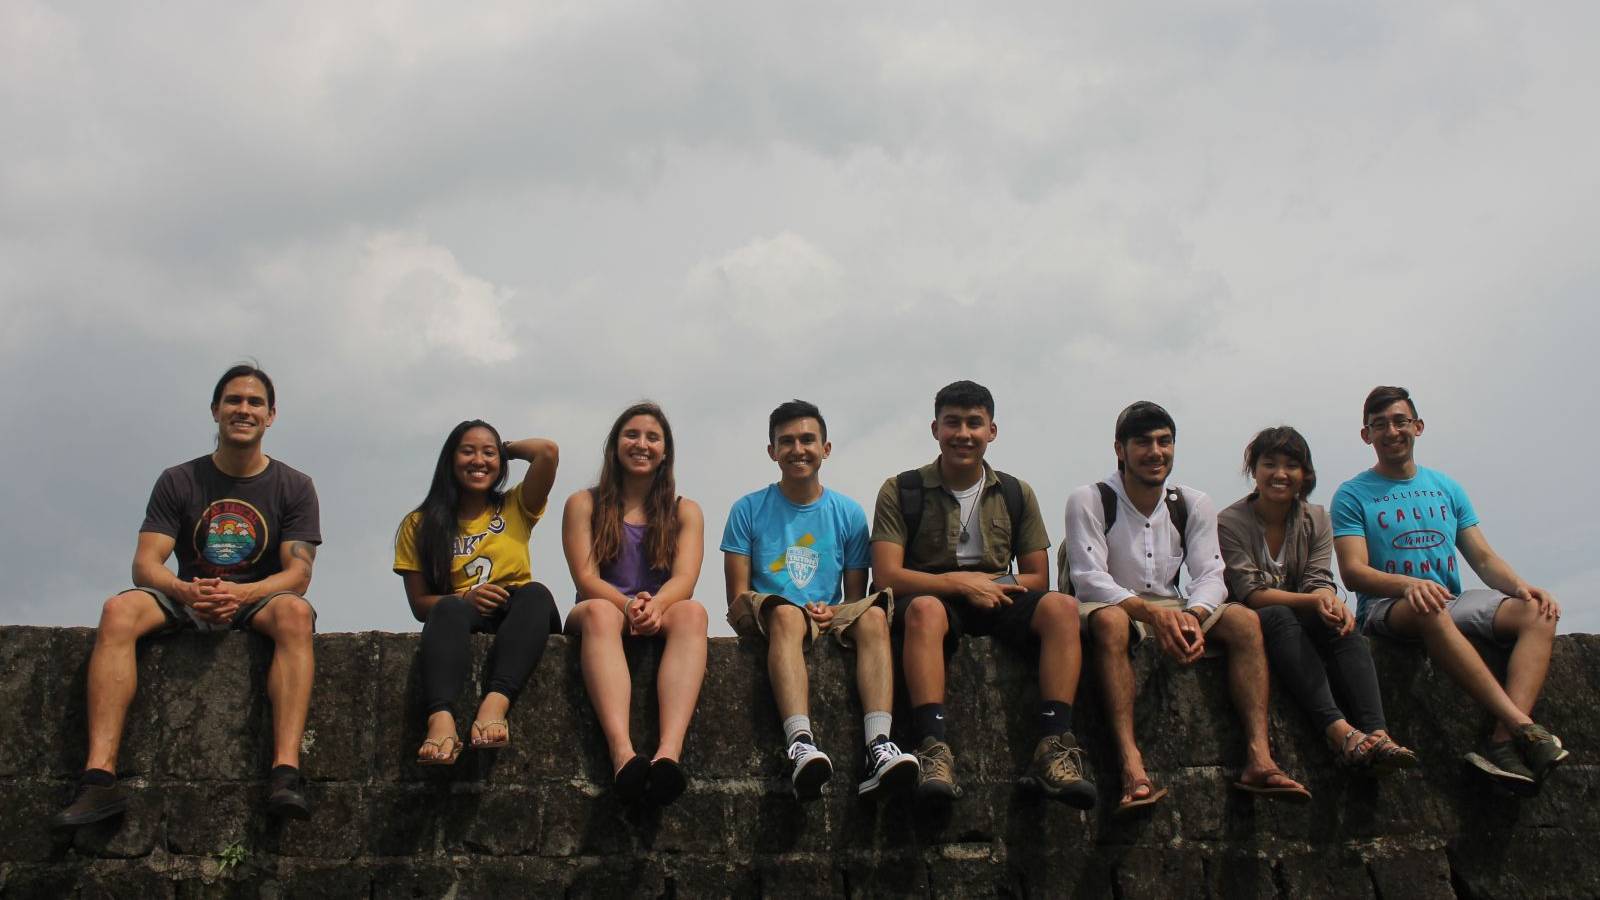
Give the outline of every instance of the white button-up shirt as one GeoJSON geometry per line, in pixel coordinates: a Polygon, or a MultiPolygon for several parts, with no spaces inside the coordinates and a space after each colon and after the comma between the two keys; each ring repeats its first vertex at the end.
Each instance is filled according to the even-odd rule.
{"type": "Polygon", "coordinates": [[[1105,479],[1119,498],[1114,526],[1106,533],[1101,495],[1095,484],[1081,486],[1068,496],[1065,513],[1067,554],[1074,594],[1080,601],[1116,604],[1133,595],[1185,598],[1187,607],[1212,611],[1227,599],[1224,564],[1219,551],[1215,506],[1205,493],[1179,485],[1187,506],[1187,557],[1163,498],[1147,518],[1128,500],[1120,473],[1114,472],[1105,479]],[[1187,591],[1175,591],[1174,584],[1183,565],[1189,570],[1187,591]]]}

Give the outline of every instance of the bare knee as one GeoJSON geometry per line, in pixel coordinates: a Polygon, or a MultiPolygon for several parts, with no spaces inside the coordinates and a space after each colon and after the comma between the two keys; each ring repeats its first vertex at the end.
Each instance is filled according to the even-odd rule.
{"type": "Polygon", "coordinates": [[[852,626],[852,630],[859,639],[865,639],[869,640],[888,637],[888,620],[885,610],[879,606],[873,606],[860,615],[852,626]]]}
{"type": "Polygon", "coordinates": [[[114,642],[134,642],[140,635],[140,621],[153,599],[142,591],[127,591],[108,598],[103,605],[96,639],[114,642]]]}
{"type": "Polygon", "coordinates": [[[597,598],[592,598],[578,602],[568,619],[573,631],[584,638],[592,638],[604,635],[620,635],[625,625],[624,613],[613,603],[608,600],[597,598]]]}
{"type": "Polygon", "coordinates": [[[663,615],[663,627],[671,632],[684,632],[705,636],[708,624],[708,616],[704,606],[694,599],[686,599],[673,604],[663,615]]]}
{"type": "Polygon", "coordinates": [[[1089,629],[1096,645],[1102,651],[1120,651],[1127,647],[1131,624],[1128,615],[1122,610],[1114,606],[1100,608],[1090,615],[1089,629]]]}
{"type": "Polygon", "coordinates": [[[802,636],[805,632],[805,611],[791,603],[774,601],[766,609],[766,628],[771,640],[775,642],[787,641],[802,636]]]}
{"type": "Polygon", "coordinates": [[[1077,600],[1069,595],[1056,592],[1045,593],[1040,600],[1035,610],[1033,618],[1034,631],[1039,634],[1061,634],[1076,638],[1079,628],[1079,613],[1077,600]]]}
{"type": "Polygon", "coordinates": [[[1224,609],[1219,623],[1226,627],[1219,633],[1233,648],[1246,650],[1261,648],[1262,642],[1261,623],[1256,611],[1240,605],[1233,604],[1224,609]]]}
{"type": "Polygon", "coordinates": [[[935,597],[928,595],[913,597],[905,612],[906,628],[908,634],[927,637],[939,637],[945,633],[948,625],[942,603],[935,597]]]}
{"type": "Polygon", "coordinates": [[[310,603],[298,594],[287,593],[276,596],[259,615],[271,611],[275,634],[278,639],[309,640],[314,632],[315,613],[310,603]]]}

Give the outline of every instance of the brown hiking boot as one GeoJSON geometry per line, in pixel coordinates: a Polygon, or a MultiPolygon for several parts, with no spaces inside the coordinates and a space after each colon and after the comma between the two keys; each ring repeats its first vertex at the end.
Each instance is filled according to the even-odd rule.
{"type": "Polygon", "coordinates": [[[1078,809],[1089,809],[1094,807],[1098,796],[1095,786],[1083,776],[1085,765],[1082,751],[1071,734],[1044,737],[1038,744],[1027,772],[1019,781],[1023,786],[1037,791],[1047,797],[1064,802],[1078,809]]]}
{"type": "Polygon", "coordinates": [[[930,736],[923,739],[916,752],[919,768],[916,790],[916,796],[919,801],[932,805],[941,806],[947,805],[962,794],[954,776],[954,756],[950,746],[930,736]]]}

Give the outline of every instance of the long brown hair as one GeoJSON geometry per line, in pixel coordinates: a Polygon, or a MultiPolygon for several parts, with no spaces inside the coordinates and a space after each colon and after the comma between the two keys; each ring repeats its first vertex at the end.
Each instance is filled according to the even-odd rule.
{"type": "Polygon", "coordinates": [[[598,482],[593,491],[593,507],[591,515],[592,554],[597,566],[603,567],[616,559],[620,553],[623,528],[623,475],[616,450],[623,426],[634,416],[647,415],[657,420],[663,433],[664,451],[662,460],[655,473],[644,503],[647,525],[643,548],[651,569],[670,570],[675,558],[679,523],[673,467],[675,448],[671,427],[662,409],[654,403],[646,401],[631,405],[619,415],[610,430],[605,442],[602,467],[598,482]]]}

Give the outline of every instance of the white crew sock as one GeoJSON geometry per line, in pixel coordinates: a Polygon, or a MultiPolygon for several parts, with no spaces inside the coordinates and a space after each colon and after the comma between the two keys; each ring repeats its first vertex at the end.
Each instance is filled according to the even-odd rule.
{"type": "Polygon", "coordinates": [[[865,714],[863,721],[866,744],[870,745],[880,737],[887,737],[890,733],[892,722],[892,716],[890,712],[884,711],[873,711],[865,714]]]}
{"type": "Polygon", "coordinates": [[[796,737],[801,734],[812,735],[811,725],[808,715],[795,715],[784,720],[782,724],[787,743],[791,744],[795,742],[796,737]]]}

